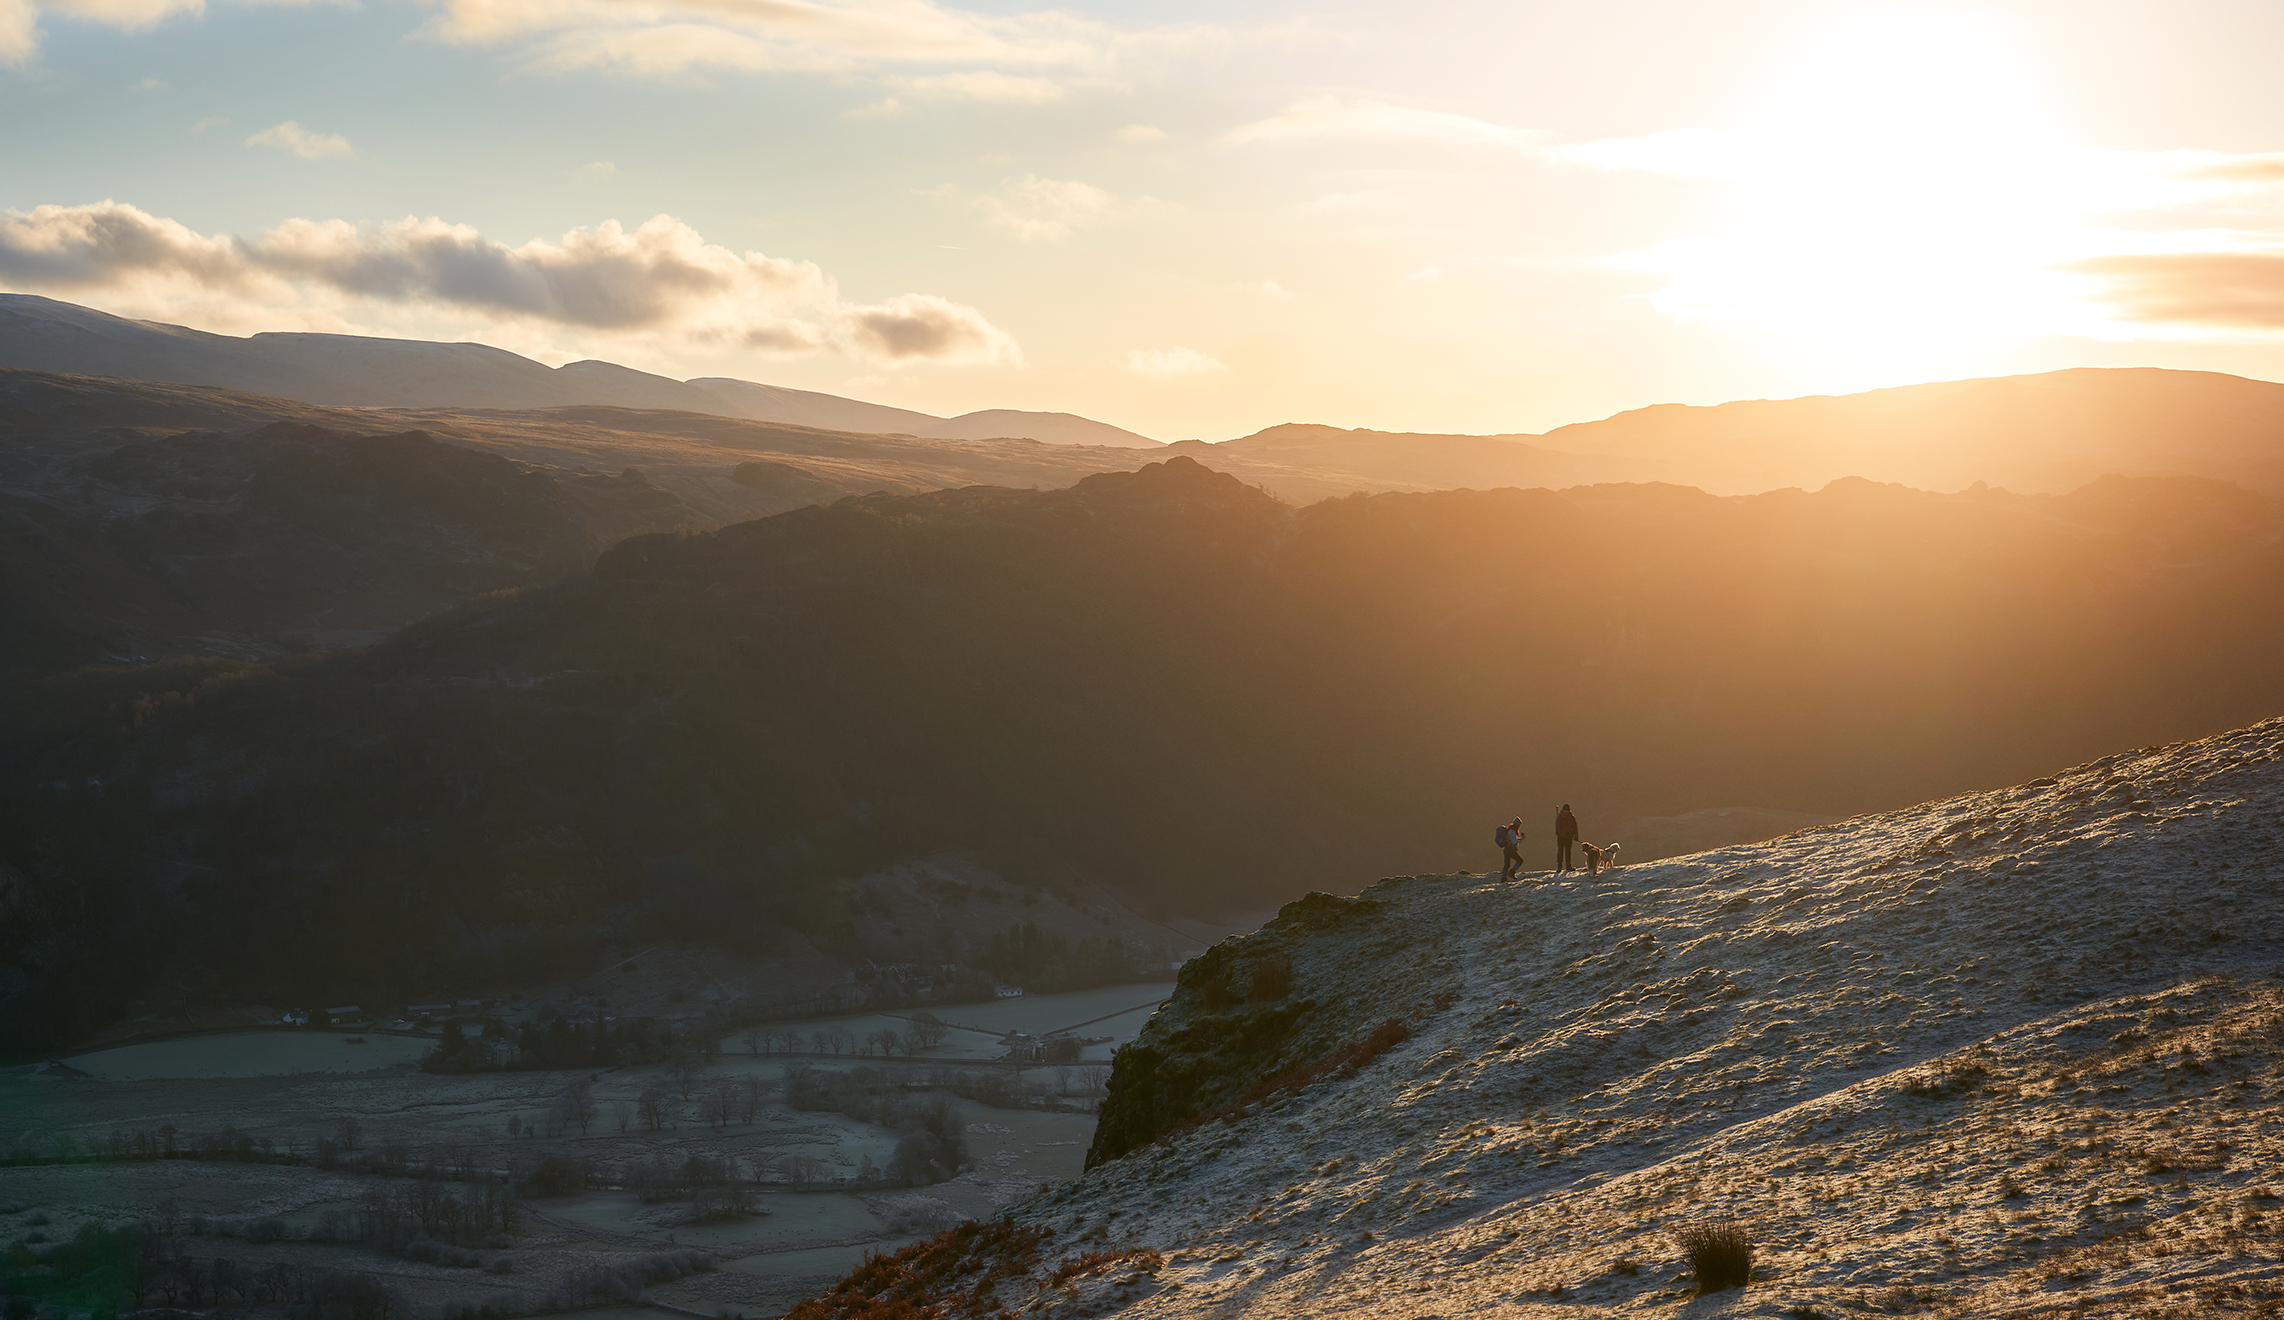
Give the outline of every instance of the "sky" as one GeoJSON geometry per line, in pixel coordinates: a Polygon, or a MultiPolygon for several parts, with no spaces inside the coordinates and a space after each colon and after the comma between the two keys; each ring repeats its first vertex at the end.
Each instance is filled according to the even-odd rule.
{"type": "Polygon", "coordinates": [[[228,334],[304,330],[488,342],[555,364],[596,357],[675,377],[725,375],[948,414],[993,407],[1074,411],[1163,439],[1226,439],[1289,420],[1394,430],[1524,434],[1654,403],[1781,397],[2082,366],[2166,366],[2284,380],[2284,7],[2271,0],[2019,0],[1967,5],[1648,0],[1583,3],[940,3],[936,0],[0,0],[0,287],[228,334]]]}

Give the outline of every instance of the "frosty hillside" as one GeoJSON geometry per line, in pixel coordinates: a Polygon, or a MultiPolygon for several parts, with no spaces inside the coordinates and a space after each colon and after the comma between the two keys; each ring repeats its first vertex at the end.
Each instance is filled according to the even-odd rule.
{"type": "Polygon", "coordinates": [[[1315,894],[1186,967],[1179,993],[1120,1057],[1086,1178],[1019,1208],[1013,1223],[882,1263],[797,1314],[859,1314],[901,1298],[1074,1315],[1571,1315],[1605,1309],[1681,1314],[2039,1313],[2269,1312],[2284,1295],[2277,1056],[2284,1047],[2284,935],[2274,900],[2284,869],[2284,719],[2218,737],[2113,756],[2036,781],[1713,852],[1530,889],[1472,875],[1395,877],[1350,900],[1315,894]],[[1732,1217],[1748,1223],[1759,1251],[1755,1283],[1700,1300],[1672,1239],[1683,1226],[1732,1217]],[[1312,1069],[1393,1019],[1412,1036],[1355,1068],[1312,1069]]]}

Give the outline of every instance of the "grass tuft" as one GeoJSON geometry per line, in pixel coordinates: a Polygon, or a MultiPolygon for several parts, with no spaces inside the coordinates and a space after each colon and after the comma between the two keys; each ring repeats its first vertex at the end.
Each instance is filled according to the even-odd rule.
{"type": "Polygon", "coordinates": [[[1701,1294],[1743,1287],[1749,1282],[1755,1251],[1748,1228],[1733,1219],[1685,1226],[1676,1233],[1675,1240],[1688,1259],[1701,1294]]]}

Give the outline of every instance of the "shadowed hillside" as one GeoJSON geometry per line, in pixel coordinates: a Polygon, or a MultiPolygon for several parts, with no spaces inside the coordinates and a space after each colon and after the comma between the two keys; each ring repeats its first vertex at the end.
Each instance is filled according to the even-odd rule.
{"type": "Polygon", "coordinates": [[[789,928],[829,946],[840,921],[814,882],[958,845],[978,849],[1004,873],[1081,872],[1168,910],[1272,902],[1396,869],[1491,867],[1493,821],[1524,814],[1533,864],[1551,861],[1546,821],[1558,801],[1576,802],[1589,839],[1607,840],[1621,819],[1739,803],[1835,816],[2016,779],[2100,749],[2226,726],[2284,707],[2284,559],[2273,502],[2215,482],[2107,480],[2067,496],[1935,495],[1860,482],[1732,500],[1663,485],[1355,497],[1295,510],[1183,458],[1046,492],[984,488],[846,500],[695,536],[633,538],[563,585],[464,607],[354,656],[272,670],[189,665],[66,676],[18,687],[8,703],[5,840],[17,998],[69,993],[75,1022],[102,1013],[96,991],[162,970],[297,1003],[344,985],[421,989],[505,940],[533,968],[602,930],[764,947],[789,928]]]}

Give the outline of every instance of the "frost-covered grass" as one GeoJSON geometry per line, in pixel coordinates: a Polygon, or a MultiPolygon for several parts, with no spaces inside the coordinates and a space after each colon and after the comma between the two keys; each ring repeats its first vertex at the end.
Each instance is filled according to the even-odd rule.
{"type": "Polygon", "coordinates": [[[1228,968],[1290,963],[1291,991],[1270,1002],[1199,975],[1143,1033],[1160,1071],[1124,1079],[1162,1135],[1016,1211],[1019,1224],[1051,1231],[1040,1261],[1082,1250],[1157,1249],[1168,1263],[1151,1281],[1059,1294],[1041,1266],[999,1286],[999,1299],[1044,1315],[1435,1315],[2061,1313],[2124,1317],[2284,1313],[2284,820],[2284,720],[2212,739],[2108,758],[2041,781],[1584,879],[1510,885],[1473,875],[1383,881],[1357,905],[1323,901],[1223,947],[1228,968]],[[1377,1060],[1185,1130],[1180,1102],[1197,1061],[1249,1071],[1213,1094],[1239,1094],[1397,1015],[1415,1035],[1377,1060]],[[1744,1291],[1702,1297],[1676,1239],[1688,1226],[1728,1220],[1746,1226],[1757,1251],[1744,1291]]]}

